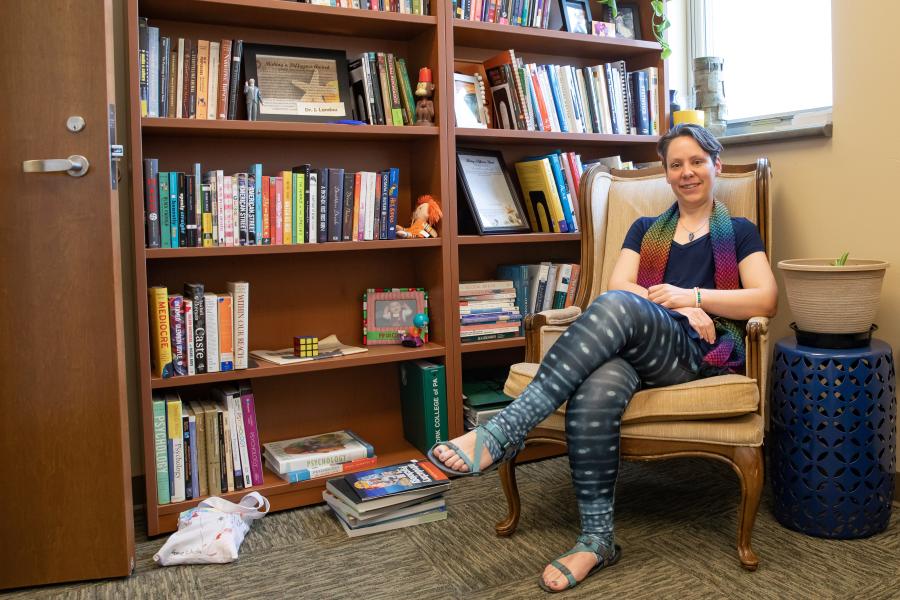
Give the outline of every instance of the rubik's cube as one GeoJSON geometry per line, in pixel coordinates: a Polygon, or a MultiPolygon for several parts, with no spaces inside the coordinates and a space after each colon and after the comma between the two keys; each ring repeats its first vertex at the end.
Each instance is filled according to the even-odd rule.
{"type": "Polygon", "coordinates": [[[293,352],[295,356],[304,358],[309,357],[315,357],[319,355],[318,345],[319,341],[317,337],[313,336],[295,336],[294,341],[293,352]]]}

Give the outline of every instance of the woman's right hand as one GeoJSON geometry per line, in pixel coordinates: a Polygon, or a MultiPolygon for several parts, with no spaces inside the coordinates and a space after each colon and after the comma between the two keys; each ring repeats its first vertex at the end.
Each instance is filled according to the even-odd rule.
{"type": "Polygon", "coordinates": [[[690,307],[684,307],[671,310],[686,315],[691,326],[700,336],[704,340],[711,344],[715,344],[716,338],[715,325],[711,318],[702,308],[690,307]]]}

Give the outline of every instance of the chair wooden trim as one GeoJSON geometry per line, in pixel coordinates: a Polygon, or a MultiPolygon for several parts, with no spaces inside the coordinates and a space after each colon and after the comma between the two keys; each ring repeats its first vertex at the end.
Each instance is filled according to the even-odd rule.
{"type": "MultiPolygon", "coordinates": [[[[732,446],[700,442],[640,439],[623,436],[620,443],[622,459],[647,461],[681,457],[701,457],[727,462],[739,477],[741,488],[741,499],[738,509],[737,551],[741,565],[749,571],[757,570],[759,561],[751,546],[751,536],[763,486],[764,462],[762,446],[732,446]]],[[[760,158],[755,164],[737,165],[723,165],[723,173],[756,173],[756,205],[760,235],[771,261],[771,236],[769,194],[770,167],[767,158],[760,158]]],[[[592,203],[588,196],[593,188],[595,176],[607,169],[596,164],[583,175],[579,190],[579,213],[582,232],[581,250],[583,282],[590,282],[594,266],[592,203]]],[[[766,357],[760,343],[767,333],[768,320],[764,318],[749,319],[747,326],[747,344],[746,375],[756,381],[760,395],[759,414],[764,417],[765,390],[763,386],[766,357]]],[[[515,473],[515,460],[500,466],[499,474],[508,505],[508,516],[494,527],[499,536],[508,536],[514,533],[522,512],[515,473]]],[[[541,359],[541,329],[566,324],[550,323],[546,312],[526,317],[526,361],[536,363],[541,359]]],[[[566,444],[565,431],[536,427],[526,438],[525,444],[543,443],[566,444]]],[[[596,295],[589,284],[580,286],[575,295],[575,305],[585,310],[596,295]]],[[[638,178],[659,174],[663,168],[625,172],[617,170],[611,173],[619,178],[638,178]]]]}

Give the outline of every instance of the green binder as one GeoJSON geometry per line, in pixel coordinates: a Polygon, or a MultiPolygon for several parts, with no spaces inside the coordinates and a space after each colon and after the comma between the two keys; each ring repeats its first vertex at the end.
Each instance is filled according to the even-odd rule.
{"type": "Polygon", "coordinates": [[[405,438],[423,453],[427,452],[435,443],[448,440],[446,386],[445,366],[424,360],[400,363],[402,416],[405,438]]]}

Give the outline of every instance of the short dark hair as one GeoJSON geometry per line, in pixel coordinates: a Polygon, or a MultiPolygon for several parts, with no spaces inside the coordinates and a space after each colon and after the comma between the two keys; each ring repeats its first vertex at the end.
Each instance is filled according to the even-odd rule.
{"type": "Polygon", "coordinates": [[[675,126],[659,139],[657,146],[657,152],[666,168],[666,159],[668,148],[672,140],[678,137],[685,136],[691,136],[710,157],[714,162],[723,148],[722,144],[705,128],[696,124],[686,123],[682,123],[675,126]]]}

